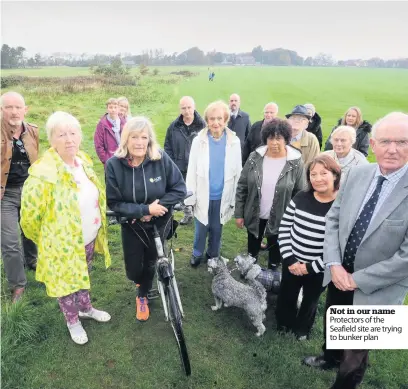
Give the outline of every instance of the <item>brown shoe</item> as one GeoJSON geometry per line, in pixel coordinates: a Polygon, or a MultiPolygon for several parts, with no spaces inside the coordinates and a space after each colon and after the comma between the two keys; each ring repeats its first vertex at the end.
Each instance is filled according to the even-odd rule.
{"type": "Polygon", "coordinates": [[[25,289],[24,287],[20,287],[15,289],[14,290],[12,294],[12,303],[16,303],[17,302],[21,299],[25,289]]]}

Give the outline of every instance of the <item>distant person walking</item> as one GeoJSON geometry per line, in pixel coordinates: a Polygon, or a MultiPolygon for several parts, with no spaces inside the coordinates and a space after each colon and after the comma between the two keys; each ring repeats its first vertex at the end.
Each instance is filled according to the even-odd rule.
{"type": "MultiPolygon", "coordinates": [[[[177,119],[172,122],[168,128],[166,134],[164,146],[165,151],[177,166],[182,174],[184,179],[186,179],[191,147],[193,140],[197,135],[206,125],[206,123],[195,109],[195,103],[192,97],[188,96],[185,96],[181,98],[179,105],[180,114],[177,119]]],[[[179,223],[182,225],[191,224],[193,217],[193,213],[191,207],[184,207],[184,216],[179,223]]]]}

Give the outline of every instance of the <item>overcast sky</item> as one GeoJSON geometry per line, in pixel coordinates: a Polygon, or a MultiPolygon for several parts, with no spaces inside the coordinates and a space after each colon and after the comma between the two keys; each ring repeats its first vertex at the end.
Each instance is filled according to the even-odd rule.
{"type": "Polygon", "coordinates": [[[408,57],[408,2],[339,2],[329,1],[323,2],[295,1],[277,2],[238,2],[154,1],[146,2],[92,1],[88,2],[68,1],[39,2],[35,1],[1,1],[1,26],[2,42],[12,46],[24,46],[30,56],[37,52],[44,54],[56,52],[115,54],[121,52],[141,53],[143,49],[162,48],[166,53],[181,52],[196,45],[204,51],[241,52],[250,51],[259,44],[266,50],[281,47],[297,51],[302,57],[313,56],[320,52],[330,53],[337,59],[367,58],[378,56],[386,59],[408,57]]]}

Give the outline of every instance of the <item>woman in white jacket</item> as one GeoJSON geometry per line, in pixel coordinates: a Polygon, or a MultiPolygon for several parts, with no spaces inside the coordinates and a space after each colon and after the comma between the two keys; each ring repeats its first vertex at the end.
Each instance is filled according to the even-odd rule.
{"type": "Polygon", "coordinates": [[[233,131],[226,127],[230,114],[228,106],[222,101],[212,102],[206,109],[204,115],[207,126],[194,138],[191,148],[186,180],[187,189],[193,192],[192,196],[185,200],[185,205],[194,206],[195,224],[195,234],[193,251],[190,263],[193,267],[198,266],[204,255],[208,258],[220,256],[222,226],[231,219],[234,213],[236,190],[242,167],[241,148],[240,140],[233,131]],[[208,234],[208,248],[204,254],[207,236],[208,234]]]}

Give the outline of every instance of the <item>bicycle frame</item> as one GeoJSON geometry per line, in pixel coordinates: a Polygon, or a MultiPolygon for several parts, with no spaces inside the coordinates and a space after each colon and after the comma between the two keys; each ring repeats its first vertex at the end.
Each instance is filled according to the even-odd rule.
{"type": "Polygon", "coordinates": [[[168,321],[169,319],[169,314],[167,308],[166,297],[166,293],[165,289],[170,282],[172,283],[181,315],[184,317],[184,313],[178,288],[176,280],[174,273],[174,266],[175,262],[174,255],[172,248],[170,248],[169,254],[169,258],[165,256],[162,242],[157,228],[154,224],[154,239],[156,247],[158,254],[158,259],[156,265],[156,270],[158,289],[162,302],[164,310],[165,316],[165,320],[168,321]]]}

